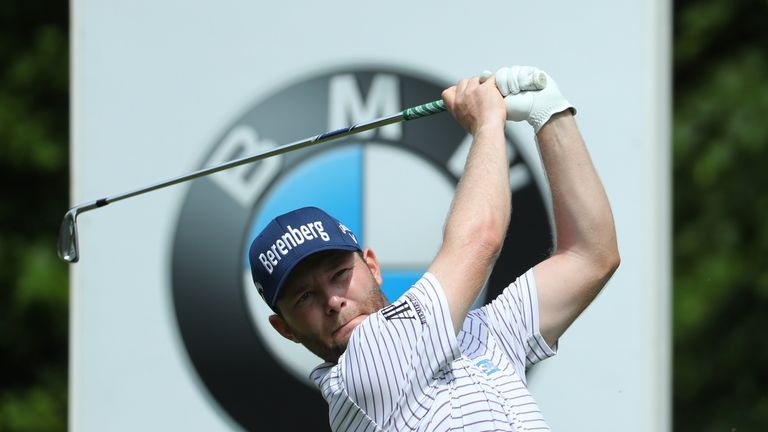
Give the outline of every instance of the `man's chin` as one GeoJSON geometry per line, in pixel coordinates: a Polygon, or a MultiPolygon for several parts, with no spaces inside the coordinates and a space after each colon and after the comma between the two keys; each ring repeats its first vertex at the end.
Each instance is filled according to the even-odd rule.
{"type": "Polygon", "coordinates": [[[368,316],[367,314],[363,314],[356,317],[352,319],[344,325],[335,331],[332,336],[336,344],[346,346],[352,334],[359,324],[363,322],[368,316]]]}
{"type": "Polygon", "coordinates": [[[336,362],[341,355],[346,351],[349,341],[354,331],[369,315],[365,314],[354,318],[332,334],[333,341],[333,345],[329,347],[327,356],[321,356],[327,361],[336,362]]]}

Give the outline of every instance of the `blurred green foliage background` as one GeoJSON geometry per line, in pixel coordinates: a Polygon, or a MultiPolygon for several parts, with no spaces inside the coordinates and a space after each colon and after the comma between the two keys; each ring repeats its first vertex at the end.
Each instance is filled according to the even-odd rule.
{"type": "MultiPolygon", "coordinates": [[[[673,232],[674,340],[674,431],[768,431],[768,257],[768,54],[768,1],[678,0],[674,4],[673,232]]],[[[0,2],[0,106],[0,230],[0,431],[57,431],[66,429],[67,409],[68,290],[66,265],[56,260],[54,244],[58,225],[68,205],[68,25],[68,2],[0,2]]]]}
{"type": "Polygon", "coordinates": [[[2,1],[0,5],[0,431],[58,431],[66,429],[67,404],[68,322],[68,293],[67,267],[56,258],[55,238],[62,211],[68,207],[68,109],[69,99],[68,2],[2,1]]]}
{"type": "Polygon", "coordinates": [[[768,2],[755,0],[732,1],[722,0],[678,1],[674,3],[673,65],[674,69],[673,168],[673,222],[674,422],[676,431],[768,431],[768,238],[768,2]]]}

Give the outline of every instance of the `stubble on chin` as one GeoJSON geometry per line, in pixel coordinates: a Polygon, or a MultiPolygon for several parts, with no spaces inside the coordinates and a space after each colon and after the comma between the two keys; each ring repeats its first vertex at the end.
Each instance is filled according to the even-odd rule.
{"type": "MultiPolygon", "coordinates": [[[[376,313],[389,304],[374,276],[370,273],[370,288],[359,309],[353,313],[346,315],[338,324],[344,324],[362,314],[369,316],[376,313]]],[[[302,344],[316,355],[326,361],[333,363],[337,363],[340,356],[346,351],[351,334],[350,332],[350,336],[342,342],[328,346],[318,346],[314,344],[313,338],[309,337],[303,337],[299,335],[299,339],[302,344]]]]}
{"type": "MultiPolygon", "coordinates": [[[[374,283],[373,287],[366,299],[363,308],[350,316],[343,321],[345,323],[362,315],[366,315],[366,318],[371,315],[376,313],[381,309],[389,304],[388,301],[381,291],[379,285],[374,283]]],[[[337,362],[339,357],[346,351],[349,340],[352,336],[351,332],[348,338],[341,343],[331,346],[328,353],[328,358],[321,356],[323,358],[327,361],[335,363],[337,362]]]]}

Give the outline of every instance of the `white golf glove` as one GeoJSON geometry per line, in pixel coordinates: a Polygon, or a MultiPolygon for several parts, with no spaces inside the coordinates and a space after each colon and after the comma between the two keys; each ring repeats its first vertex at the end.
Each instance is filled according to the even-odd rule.
{"type": "MultiPolygon", "coordinates": [[[[549,120],[552,115],[569,109],[576,115],[576,109],[562,95],[555,81],[544,72],[534,67],[526,66],[501,67],[495,74],[496,85],[504,98],[507,112],[507,121],[519,121],[526,120],[533,128],[537,134],[542,126],[549,120]]],[[[494,75],[489,71],[485,71],[481,77],[481,82],[494,75]]]]}

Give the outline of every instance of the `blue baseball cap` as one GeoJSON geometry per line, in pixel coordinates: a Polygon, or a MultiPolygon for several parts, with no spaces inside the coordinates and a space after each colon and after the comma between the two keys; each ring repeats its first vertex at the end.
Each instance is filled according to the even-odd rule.
{"type": "Polygon", "coordinates": [[[273,310],[285,281],[292,270],[304,259],[318,252],[330,250],[361,251],[356,237],[347,227],[324,211],[315,207],[304,207],[276,217],[266,226],[252,242],[249,251],[249,258],[253,281],[260,294],[267,304],[273,310]]]}

